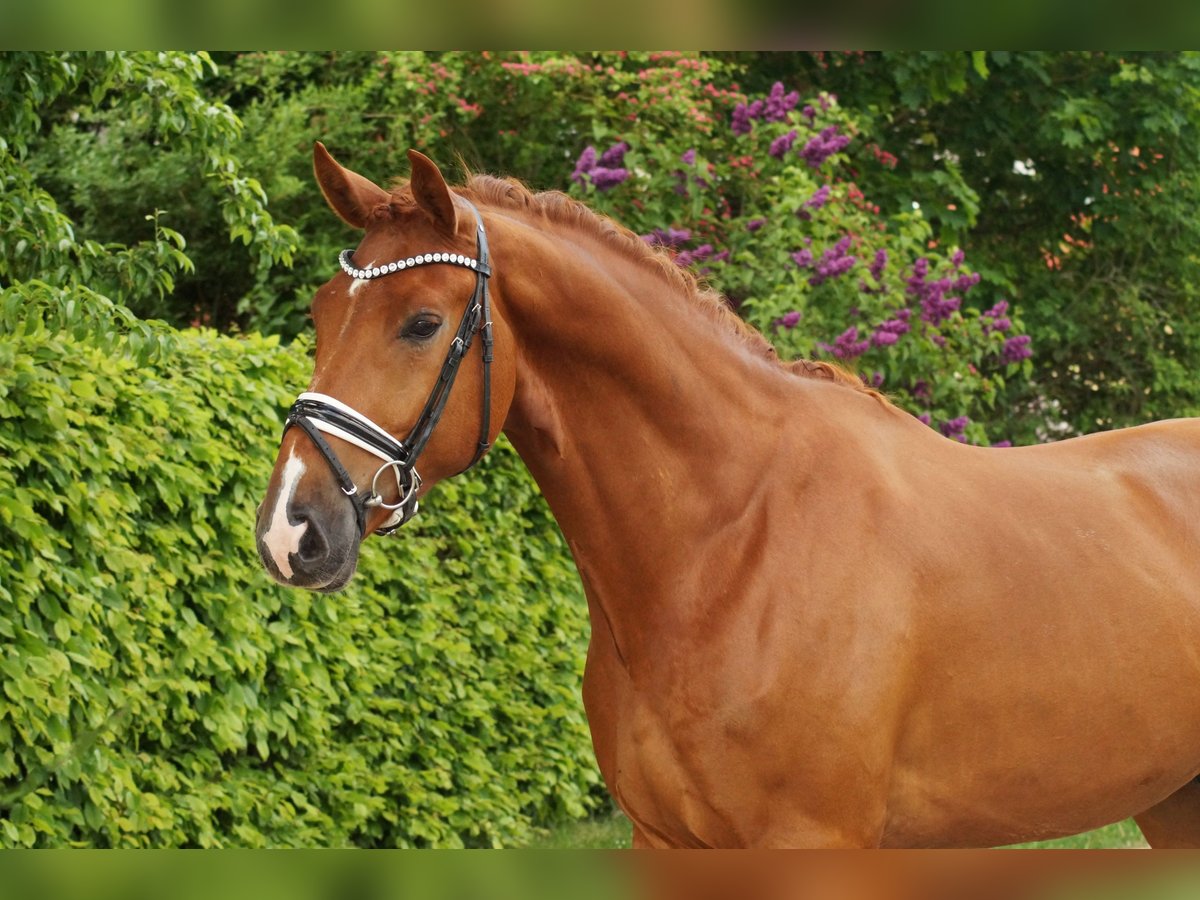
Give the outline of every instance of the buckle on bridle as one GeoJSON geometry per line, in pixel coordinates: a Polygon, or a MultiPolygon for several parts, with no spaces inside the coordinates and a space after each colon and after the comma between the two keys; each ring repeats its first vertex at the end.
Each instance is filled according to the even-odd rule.
{"type": "Polygon", "coordinates": [[[394,511],[399,510],[406,511],[411,503],[412,511],[405,514],[405,520],[416,513],[417,502],[415,496],[422,484],[422,479],[415,469],[407,467],[403,460],[391,460],[380,466],[372,479],[369,495],[363,505],[371,509],[376,507],[394,511]],[[399,500],[393,504],[386,503],[378,490],[378,479],[387,469],[393,469],[395,475],[400,496],[399,500]]]}

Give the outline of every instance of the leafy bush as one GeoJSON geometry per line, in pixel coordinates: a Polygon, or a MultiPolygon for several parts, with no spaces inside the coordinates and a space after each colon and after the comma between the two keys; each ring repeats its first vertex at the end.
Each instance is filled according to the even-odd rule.
{"type": "Polygon", "coordinates": [[[769,336],[784,358],[811,357],[839,360],[856,368],[863,378],[949,437],[986,444],[1008,436],[1008,410],[994,404],[1007,379],[1028,376],[1029,337],[1020,333],[1019,316],[1003,301],[981,309],[968,296],[979,280],[960,249],[939,243],[919,208],[881,209],[857,184],[861,177],[896,166],[897,157],[861,137],[859,119],[828,93],[806,98],[777,81],[763,96],[748,96],[728,87],[729,69],[704,58],[658,53],[595,117],[591,133],[574,163],[572,191],[654,243],[669,247],[678,265],[690,267],[726,295],[741,315],[769,336]]]}
{"type": "Polygon", "coordinates": [[[507,444],[498,446],[475,474],[441,485],[428,510],[395,541],[369,541],[351,589],[326,597],[270,584],[253,553],[253,514],[275,452],[281,410],[306,380],[304,346],[285,351],[274,338],[230,339],[207,332],[180,332],[170,355],[142,369],[126,354],[33,326],[0,338],[0,831],[4,846],[443,846],[500,844],[522,840],[533,823],[585,814],[598,781],[578,694],[587,616],[568,552],[527,474],[507,444]]]}
{"type": "MultiPolygon", "coordinates": [[[[200,55],[9,55],[0,67],[0,88],[20,97],[0,113],[0,131],[32,169],[7,173],[8,254],[26,272],[57,272],[61,254],[42,264],[27,239],[20,254],[10,251],[48,207],[28,190],[31,172],[88,237],[120,242],[114,261],[95,266],[109,280],[141,283],[130,302],[136,313],[293,336],[305,331],[308,299],[354,236],[326,212],[311,186],[311,141],[322,138],[350,164],[379,180],[405,174],[404,150],[421,148],[441,163],[516,175],[537,188],[571,189],[643,233],[690,232],[681,252],[712,246],[716,262],[686,256],[791,354],[855,349],[906,304],[915,316],[920,290],[907,292],[918,259],[928,259],[929,283],[979,274],[983,281],[959,297],[962,311],[934,329],[914,328],[893,344],[869,347],[855,363],[910,409],[943,426],[969,416],[969,440],[1045,440],[1048,415],[1072,431],[1124,425],[1200,409],[1193,377],[1199,343],[1188,310],[1196,274],[1194,205],[1200,54],[1167,52],[846,52],[832,53],[304,52],[217,54],[218,72],[200,55]],[[814,287],[793,260],[808,249],[819,259],[849,235],[855,267],[814,287]],[[582,153],[627,144],[623,181],[571,181],[582,153]],[[850,142],[814,167],[799,151],[830,126],[850,142]],[[241,208],[239,223],[263,223],[250,246],[230,245],[224,208],[241,208]],[[856,287],[880,248],[889,253],[881,292],[863,293],[856,287]],[[237,178],[219,182],[208,162],[208,146],[237,163],[237,178]],[[170,73],[159,93],[123,98],[146,82],[137,69],[170,73]],[[257,187],[271,197],[271,212],[305,237],[294,242],[266,216],[257,187]],[[792,149],[772,157],[771,147],[795,129],[792,149]],[[734,111],[762,103],[734,129],[734,111]],[[1033,349],[1033,358],[1014,368],[1003,362],[1033,349]],[[167,128],[197,115],[205,127],[167,128]],[[796,91],[796,105],[767,113],[796,91]],[[958,273],[952,261],[956,247],[967,253],[958,273]],[[1028,324],[1032,344],[1012,343],[1028,324]],[[821,208],[804,207],[828,186],[821,208]],[[268,264],[292,254],[291,269],[268,264]],[[1009,309],[981,322],[1002,301],[1009,309]]],[[[123,303],[128,301],[92,280],[88,287],[123,303]]]]}
{"type": "MultiPolygon", "coordinates": [[[[1200,276],[1200,223],[1195,186],[1200,175],[1200,54],[1195,51],[926,51],[739,55],[753,72],[844,96],[880,144],[906,148],[889,182],[873,177],[866,190],[882,202],[918,197],[938,239],[962,246],[983,280],[975,292],[984,307],[1004,297],[1020,308],[1036,349],[1030,378],[1007,385],[1007,407],[1052,406],[1066,433],[1128,426],[1159,418],[1200,414],[1200,337],[1193,299],[1200,276]]],[[[1036,430],[1018,438],[1037,440],[1036,430]]]]}
{"type": "MultiPolygon", "coordinates": [[[[42,317],[100,339],[134,331],[152,352],[161,333],[134,318],[166,317],[184,325],[199,315],[194,301],[179,310],[178,283],[196,271],[184,236],[173,224],[209,243],[205,262],[233,255],[252,279],[261,278],[274,263],[290,263],[297,244],[296,231],[273,220],[260,182],[247,174],[234,152],[243,125],[233,111],[204,92],[201,81],[213,66],[207,54],[152,52],[92,53],[6,53],[0,61],[0,249],[0,324],[11,327],[25,317],[42,317]],[[206,218],[219,224],[207,232],[200,225],[206,218]],[[246,249],[243,255],[231,250],[231,242],[246,249]],[[158,167],[166,161],[168,178],[158,167]]],[[[218,279],[232,277],[229,265],[214,265],[218,279]]]]}
{"type": "MultiPolygon", "coordinates": [[[[312,139],[324,139],[354,167],[379,181],[408,171],[403,152],[414,145],[439,160],[516,175],[538,188],[567,189],[650,239],[670,246],[679,264],[691,266],[727,295],[740,313],[773,338],[784,357],[823,356],[852,364],[870,381],[950,436],[983,444],[1009,437],[1009,409],[995,404],[1007,381],[1027,378],[1029,349],[1017,311],[1000,302],[974,303],[970,291],[979,279],[953,245],[941,241],[914,202],[882,208],[860,184],[888,184],[899,159],[863,134],[862,118],[826,93],[805,98],[776,82],[763,96],[748,96],[737,87],[744,70],[736,63],[683,53],[486,53],[247,54],[230,60],[223,88],[248,122],[246,152],[275,203],[310,237],[294,271],[274,272],[248,303],[249,324],[297,334],[312,285],[325,278],[337,250],[355,239],[324,210],[309,187],[312,139]]],[[[935,187],[962,181],[949,158],[928,179],[935,187]]],[[[954,194],[972,216],[975,196],[963,188],[954,194]]]]}
{"type": "MultiPolygon", "coordinates": [[[[188,258],[198,265],[161,304],[140,303],[179,323],[202,313],[222,328],[231,322],[289,338],[307,329],[307,310],[314,288],[328,277],[338,249],[355,244],[356,236],[329,214],[311,183],[311,142],[321,138],[355,168],[380,181],[406,173],[406,148],[417,146],[454,171],[454,161],[523,178],[538,188],[569,189],[631,228],[671,246],[679,265],[690,265],[727,294],[740,313],[772,337],[783,356],[840,358],[945,434],[984,444],[1012,436],[1009,407],[995,404],[1008,382],[1029,377],[1028,346],[1016,309],[972,301],[977,276],[912,203],[878,202],[864,185],[887,191],[902,160],[864,133],[864,117],[825,93],[805,97],[777,82],[759,97],[738,88],[746,69],[735,62],[682,53],[286,53],[230,54],[204,87],[223,96],[245,122],[238,141],[238,158],[272,199],[272,210],[305,236],[291,269],[246,266],[245,253],[231,253],[214,202],[200,203],[198,146],[181,141],[162,149],[144,140],[145,122],[104,114],[105,140],[73,121],[62,123],[45,143],[42,167],[51,183],[57,178],[79,216],[100,231],[120,233],[127,208],[165,208],[165,221],[187,220],[188,258]],[[136,178],[123,174],[130,158],[138,160],[136,178]]],[[[964,216],[973,220],[978,204],[948,157],[922,182],[923,197],[950,185],[964,216]]]]}

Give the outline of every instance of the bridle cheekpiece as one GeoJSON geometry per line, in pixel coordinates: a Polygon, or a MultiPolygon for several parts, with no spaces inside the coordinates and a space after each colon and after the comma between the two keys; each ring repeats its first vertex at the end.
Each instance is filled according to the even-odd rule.
{"type": "Polygon", "coordinates": [[[378,506],[394,513],[375,533],[391,534],[418,512],[417,494],[423,481],[414,466],[444,411],[461,361],[471,347],[476,334],[481,334],[483,389],[480,437],[472,460],[462,471],[473,467],[490,447],[491,370],[494,348],[488,282],[491,272],[486,232],[477,208],[461,197],[454,198],[471,209],[476,223],[476,258],[446,251],[420,254],[378,266],[359,268],[353,265],[353,249],[339,253],[340,266],[352,279],[369,280],[427,264],[451,264],[475,271],[476,283],[436,382],[417,421],[403,440],[398,440],[374,421],[333,397],[317,392],[302,392],[289,411],[283,431],[299,426],[309,437],[330,466],[342,490],[354,506],[360,536],[364,535],[367,510],[378,506]],[[323,435],[330,435],[351,444],[383,460],[366,491],[359,489],[323,435]],[[399,497],[396,503],[386,503],[378,490],[379,478],[390,469],[395,475],[399,497]]]}

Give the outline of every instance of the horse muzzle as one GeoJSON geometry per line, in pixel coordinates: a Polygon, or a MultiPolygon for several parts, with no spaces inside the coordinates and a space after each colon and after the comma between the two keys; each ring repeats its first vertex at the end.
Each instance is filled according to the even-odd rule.
{"type": "Polygon", "coordinates": [[[346,586],[356,569],[360,543],[360,534],[356,518],[347,504],[337,504],[336,509],[326,510],[300,504],[290,505],[284,510],[266,518],[260,508],[256,525],[256,546],[265,569],[279,584],[325,592],[335,592],[346,586]]]}

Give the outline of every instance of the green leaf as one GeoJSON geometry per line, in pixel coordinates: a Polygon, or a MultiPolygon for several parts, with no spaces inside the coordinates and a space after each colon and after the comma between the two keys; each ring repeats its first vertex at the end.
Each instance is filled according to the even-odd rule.
{"type": "Polygon", "coordinates": [[[987,65],[987,51],[971,51],[972,66],[979,77],[985,79],[989,77],[989,71],[987,65]]]}

